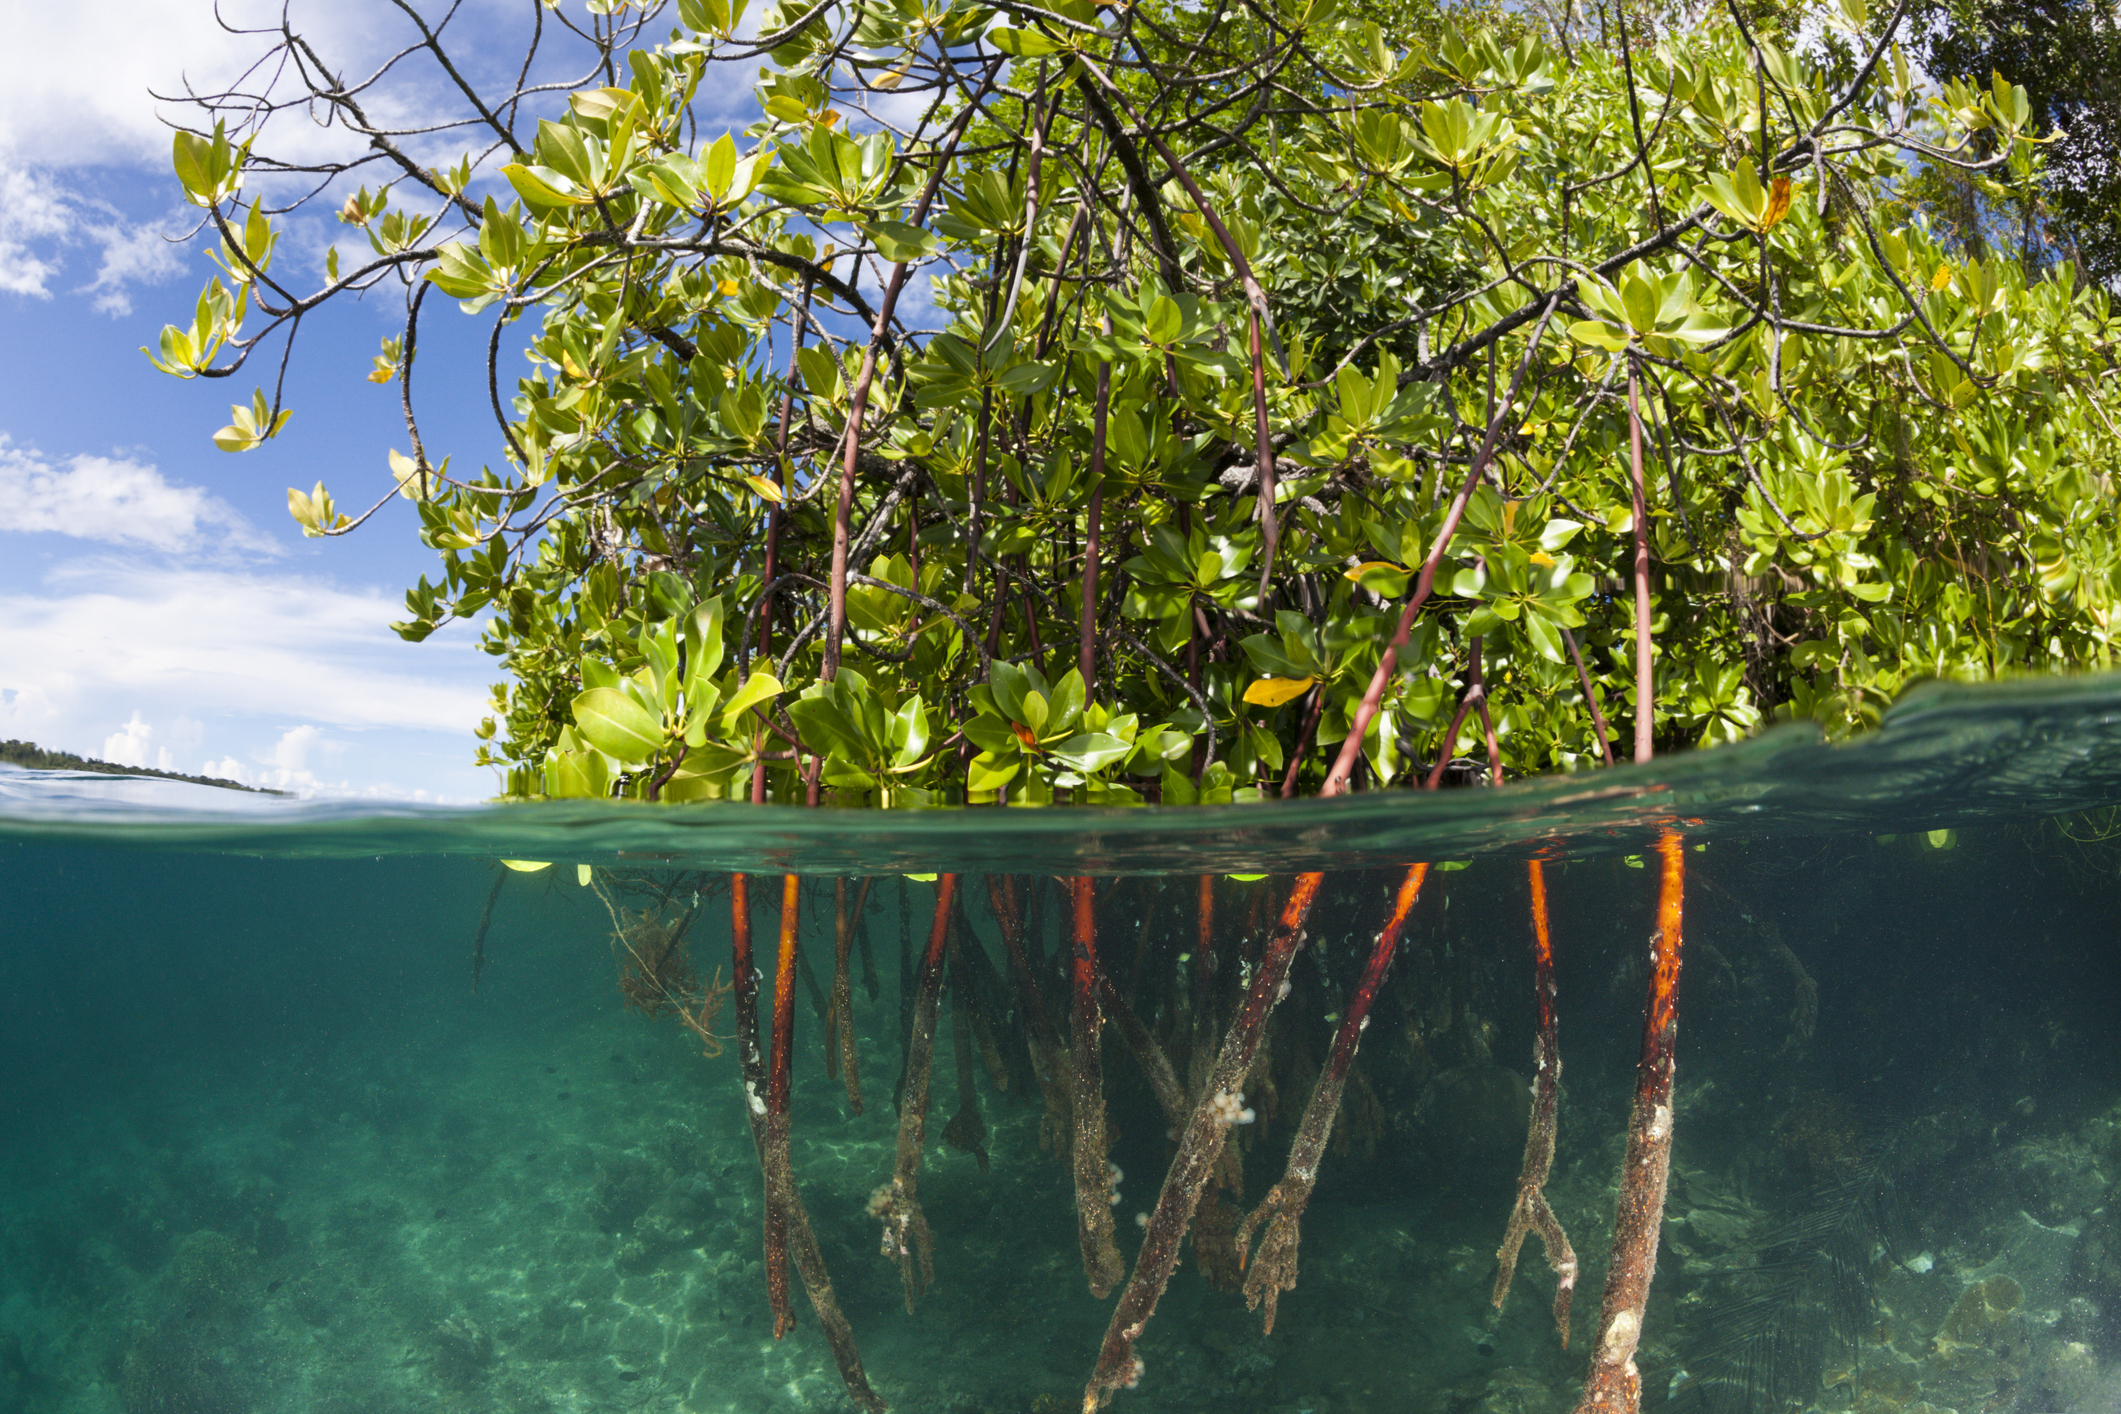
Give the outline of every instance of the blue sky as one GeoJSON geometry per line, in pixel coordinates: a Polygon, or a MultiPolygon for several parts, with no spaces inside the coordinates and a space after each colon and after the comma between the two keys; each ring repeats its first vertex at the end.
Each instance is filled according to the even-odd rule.
{"type": "MultiPolygon", "coordinates": [[[[0,735],[130,763],[217,774],[314,793],[475,798],[492,793],[492,775],[468,764],[496,661],[477,651],[471,626],[452,626],[420,645],[403,644],[386,626],[403,615],[402,589],[436,566],[409,505],[396,501],[353,537],[305,541],[286,513],[285,489],[324,480],[345,507],[363,507],[391,486],[385,453],[407,445],[394,387],[364,381],[397,299],[330,311],[306,324],[289,396],[296,413],[281,437],[254,452],[229,456],[208,440],[256,381],[183,382],[157,372],[138,350],[188,313],[211,268],[200,245],[171,245],[164,236],[191,223],[168,166],[168,137],[147,90],[229,75],[262,41],[220,34],[208,0],[107,0],[64,7],[0,0],[8,44],[0,47],[0,413],[0,735]]],[[[478,364],[480,332],[453,316],[424,322],[417,392],[432,451],[473,466],[496,455],[478,364]]],[[[323,35],[356,64],[397,37],[387,5],[313,7],[323,35]]],[[[279,263],[316,279],[325,242],[358,234],[313,217],[283,238],[279,263]]],[[[483,0],[458,21],[476,24],[483,0]]]]}
{"type": "MultiPolygon", "coordinates": [[[[307,793],[472,799],[492,794],[493,775],[468,764],[498,663],[478,650],[476,625],[453,625],[414,646],[391,633],[406,587],[437,567],[408,502],[394,501],[351,537],[305,540],[286,512],[286,489],[325,481],[342,509],[355,515],[391,489],[387,452],[409,449],[394,386],[366,382],[382,338],[402,332],[402,294],[392,292],[309,316],[288,384],[289,426],[257,451],[226,455],[209,440],[259,378],[182,382],[156,371],[142,354],[168,322],[185,324],[211,266],[204,242],[170,243],[196,220],[169,170],[169,133],[148,90],[224,85],[269,46],[270,38],[223,33],[210,0],[107,0],[63,6],[0,0],[0,301],[0,662],[0,735],[131,764],[221,775],[307,793]]],[[[482,374],[486,325],[429,300],[413,388],[429,455],[467,471],[500,455],[482,374]]],[[[293,22],[343,74],[360,75],[418,36],[387,0],[293,0],[293,22]]],[[[514,77],[529,0],[462,0],[449,32],[454,59],[489,92],[514,77]]],[[[366,253],[362,236],[332,219],[336,195],[286,220],[273,273],[313,289],[329,244],[366,253]]],[[[408,128],[435,118],[450,95],[421,55],[403,85],[366,94],[369,110],[408,128]]],[[[749,64],[711,73],[697,101],[703,119],[755,117],[749,64]]],[[[311,157],[348,151],[346,135],[307,124],[301,111],[280,115],[271,150],[311,157]]],[[[407,142],[423,162],[452,165],[471,137],[450,134],[407,142]]],[[[221,14],[275,23],[279,0],[223,0],[221,14]]],[[[900,303],[915,323],[929,307],[925,285],[900,303]]],[[[431,20],[447,0],[421,0],[431,20]]]]}

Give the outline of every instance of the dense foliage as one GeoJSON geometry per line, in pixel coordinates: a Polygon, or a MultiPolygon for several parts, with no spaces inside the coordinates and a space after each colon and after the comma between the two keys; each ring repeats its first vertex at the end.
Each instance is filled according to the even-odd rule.
{"type": "MultiPolygon", "coordinates": [[[[540,87],[536,45],[515,85],[482,95],[426,20],[396,64],[438,63],[432,97],[462,104],[454,128],[391,131],[299,34],[271,33],[286,93],[210,95],[174,147],[178,177],[220,234],[222,269],[156,358],[176,375],[233,375],[326,300],[400,289],[408,315],[370,376],[401,383],[411,448],[388,459],[443,567],[408,593],[407,639],[477,614],[508,676],[480,733],[509,794],[977,802],[1216,800],[1401,782],[1467,753],[1498,776],[1608,760],[1607,725],[1660,749],[1735,739],[1776,714],[1861,729],[1911,680],[2107,664],[2121,562],[2112,509],[2113,428],[2103,404],[2117,330],[2107,296],[2063,265],[2032,276],[2005,252],[1968,260],[1933,232],[1910,188],[1943,170],[2011,192],[2042,173],[2027,93],[2006,80],[1925,88],[1902,52],[1901,15],[1712,13],[1682,27],[1627,10],[1387,31],[1328,0],[786,3],[749,16],[741,0],[681,0],[674,11],[595,0],[577,25],[569,1],[540,30],[591,51],[580,81],[540,87]],[[498,457],[473,475],[425,444],[414,411],[420,321],[453,314],[486,321],[498,457]],[[324,191],[358,235],[307,294],[272,259],[288,211],[324,191]],[[367,144],[344,164],[274,157],[277,118],[319,112],[367,144]],[[720,131],[712,104],[755,77],[755,121],[720,131]],[[533,371],[508,379],[501,350],[525,320],[533,371]],[[417,154],[452,139],[473,147],[452,165],[417,154]]],[[[262,390],[217,439],[232,451],[268,441],[289,411],[262,390]]],[[[289,501],[308,534],[357,526],[322,485],[289,501]]]]}
{"type": "Polygon", "coordinates": [[[2007,192],[1990,191],[1971,181],[1931,180],[1926,196],[1941,226],[1957,234],[1976,255],[1997,244],[2035,262],[2068,258],[2082,275],[2109,286],[2121,275],[2121,24],[2110,6],[2086,0],[1955,0],[1916,20],[1924,37],[1919,49],[1931,73],[1977,79],[1999,70],[2027,89],[2035,123],[2055,138],[2037,181],[2007,192]]]}

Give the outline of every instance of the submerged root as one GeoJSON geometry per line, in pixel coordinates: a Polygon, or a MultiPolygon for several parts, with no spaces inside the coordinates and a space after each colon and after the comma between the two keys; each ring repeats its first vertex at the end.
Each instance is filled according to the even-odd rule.
{"type": "Polygon", "coordinates": [[[1093,885],[1088,877],[1071,880],[1073,907],[1072,985],[1074,1002],[1073,1021],[1072,1167],[1075,1179],[1079,1245],[1092,1296],[1103,1299],[1126,1273],[1117,1248],[1112,1213],[1114,1202],[1105,1115],[1100,1048],[1102,1019],[1098,997],[1098,974],[1093,885]]]}
{"type": "Polygon", "coordinates": [[[1133,1272],[1115,1308],[1084,1394],[1083,1409],[1093,1411],[1104,1404],[1115,1390],[1139,1383],[1142,1366],[1134,1347],[1153,1312],[1178,1261],[1180,1249],[1208,1179],[1218,1163],[1232,1119],[1228,1099],[1238,1094],[1257,1053],[1268,1017],[1282,993],[1291,963],[1304,938],[1304,925],[1324,877],[1321,872],[1299,876],[1261,953],[1251,982],[1188,1121],[1150,1217],[1133,1272]]]}
{"type": "Polygon", "coordinates": [[[775,1050],[771,1069],[762,1050],[758,1018],[758,974],[753,953],[747,878],[740,874],[732,877],[732,957],[736,1011],[736,1034],[747,1115],[760,1159],[764,1207],[764,1245],[769,1302],[777,1340],[795,1325],[786,1274],[792,1260],[852,1400],[868,1414],[881,1414],[889,1407],[868,1382],[849,1323],[839,1305],[821,1251],[796,1187],[789,1151],[787,1046],[792,1037],[792,986],[795,958],[794,927],[800,895],[795,875],[784,878],[782,933],[776,959],[775,1050]]]}
{"type": "Polygon", "coordinates": [[[858,1116],[865,1112],[859,1072],[859,1056],[853,1018],[850,955],[857,922],[865,907],[871,880],[863,879],[850,909],[847,880],[835,880],[835,970],[825,1030],[827,1077],[842,1076],[850,1110],[858,1116]]]}
{"type": "Polygon", "coordinates": [[[1417,863],[1404,876],[1387,921],[1377,936],[1363,972],[1344,1009],[1325,1070],[1321,1072],[1298,1128],[1284,1175],[1258,1207],[1244,1219],[1236,1238],[1241,1255],[1250,1245],[1252,1234],[1265,1225],[1258,1248],[1247,1264],[1244,1288],[1249,1310],[1264,1307],[1264,1330],[1272,1332],[1280,1294],[1296,1287],[1301,1219],[1314,1187],[1326,1145],[1334,1126],[1349,1072],[1377,994],[1390,967],[1407,920],[1423,886],[1429,865],[1417,863]]]}
{"type": "Polygon", "coordinates": [[[981,1112],[974,1075],[976,1064],[969,971],[963,960],[963,936],[950,946],[953,1048],[958,1085],[958,1110],[944,1129],[944,1141],[954,1148],[975,1158],[983,1174],[989,1171],[990,1161],[986,1146],[988,1128],[981,1112]]]}
{"type": "Polygon", "coordinates": [[[929,940],[921,960],[910,1022],[906,1069],[892,1179],[872,1193],[867,1210],[883,1227],[880,1251],[899,1265],[908,1312],[933,1281],[932,1236],[918,1200],[918,1180],[930,1094],[933,1048],[957,875],[939,875],[938,893],[929,940]]]}
{"type": "Polygon", "coordinates": [[[1060,1153],[1072,1132],[1071,1064],[1040,990],[1029,959],[1015,879],[991,875],[987,879],[990,900],[999,923],[1021,1014],[1026,1048],[1045,1105],[1040,1128],[1041,1150],[1060,1153]]]}
{"type": "Polygon", "coordinates": [[[1551,1169],[1555,1146],[1560,1070],[1552,951],[1542,862],[1533,859],[1528,866],[1534,929],[1535,990],[1538,1025],[1532,1110],[1517,1193],[1503,1242],[1497,1253],[1499,1267],[1491,1300],[1497,1311],[1503,1307],[1512,1284],[1521,1247],[1527,1235],[1537,1232],[1558,1283],[1553,1310],[1562,1348],[1567,1349],[1570,1338],[1569,1318],[1578,1267],[1577,1256],[1542,1191],[1551,1169]]]}
{"type": "Polygon", "coordinates": [[[1641,1337],[1643,1316],[1654,1273],[1665,1202],[1673,1132],[1673,1051],[1676,1032],[1676,985],[1679,975],[1685,853],[1677,832],[1667,828],[1657,847],[1662,866],[1657,930],[1652,939],[1653,964],[1647,1002],[1643,1046],[1631,1112],[1609,1264],[1599,1318],[1597,1342],[1576,1414],[1637,1414],[1640,1404],[1640,1376],[1634,1358],[1641,1337]]]}

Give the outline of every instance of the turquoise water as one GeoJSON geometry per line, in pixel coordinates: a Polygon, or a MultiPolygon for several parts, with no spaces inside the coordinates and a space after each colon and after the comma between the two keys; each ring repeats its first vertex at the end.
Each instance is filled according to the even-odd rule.
{"type": "MultiPolygon", "coordinates": [[[[791,1054],[791,1169],[870,1381],[894,1409],[1015,1414],[1079,1409],[1114,1302],[1088,1290],[1070,1164],[1033,1066],[1034,1006],[1068,1039],[1069,876],[1093,876],[1099,962],[1191,1104],[1298,869],[1326,874],[1241,1103],[1251,1111],[1201,1225],[1231,1222],[1275,1185],[1360,966],[1406,863],[1435,861],[1365,1031],[1271,1335],[1230,1284],[1229,1246],[1187,1244],[1114,1410],[1347,1414],[1566,1414],[1595,1340],[1659,894],[1655,837],[1676,827],[1687,849],[1672,1178],[1639,1361],[1649,1410],[2117,1414],[2121,1399],[2121,838],[2121,685],[2097,681],[1915,697],[1867,741],[1830,748],[1798,733],[1637,770],[1511,787],[1197,812],[944,811],[886,816],[771,809],[378,809],[265,801],[171,784],[0,772],[0,1410],[110,1413],[853,1409],[816,1316],[793,1278],[795,1330],[775,1340],[760,1242],[764,1200],[731,1004],[707,1019],[720,1050],[620,985],[644,948],[676,992],[699,1000],[731,965],[730,869],[747,870],[768,1015],[784,870],[804,876],[791,1054]],[[1499,1315],[1488,1299],[1525,1142],[1535,1025],[1527,857],[1546,858],[1564,1075],[1549,1199],[1584,1262],[1566,1351],[1547,1312],[1555,1283],[1533,1239],[1499,1315]],[[965,915],[942,986],[918,1193],[933,1234],[933,1282],[910,1311],[868,1203],[893,1173],[898,1085],[938,883],[957,870],[965,915]],[[826,1062],[836,879],[872,879],[847,960],[863,1112],[826,1062]],[[1030,990],[1016,982],[986,876],[1016,879],[1030,990]],[[1214,908],[1203,976],[1200,875],[1214,908]],[[972,1153],[967,1089],[988,1132],[972,1153]]],[[[1132,1266],[1177,1130],[1108,1003],[1101,1051],[1119,1257],[1132,1266]]]]}

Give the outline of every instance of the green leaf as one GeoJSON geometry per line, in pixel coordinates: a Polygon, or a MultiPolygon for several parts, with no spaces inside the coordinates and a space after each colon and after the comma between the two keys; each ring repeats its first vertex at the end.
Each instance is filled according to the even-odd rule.
{"type": "Polygon", "coordinates": [[[905,702],[893,716],[892,738],[896,744],[893,754],[893,766],[901,770],[910,769],[925,753],[929,735],[928,717],[920,695],[915,694],[905,702]]]}
{"type": "Polygon", "coordinates": [[[569,178],[548,167],[511,163],[503,166],[502,173],[521,197],[532,206],[549,208],[586,204],[594,200],[593,196],[577,189],[569,178]]]}
{"type": "Polygon", "coordinates": [[[1368,561],[1346,571],[1345,577],[1388,599],[1397,599],[1404,595],[1413,573],[1409,569],[1387,561],[1368,561]]]}
{"type": "Polygon", "coordinates": [[[1023,668],[998,658],[991,664],[990,685],[995,705],[1005,717],[1012,721],[1024,721],[1023,696],[1032,689],[1023,668]]]}
{"type": "Polygon", "coordinates": [[[1092,732],[1074,735],[1051,749],[1051,755],[1065,765],[1086,773],[1094,773],[1130,755],[1133,749],[1130,744],[1108,734],[1092,732]]]}
{"type": "Polygon", "coordinates": [[[1540,534],[1539,543],[1541,550],[1550,553],[1560,550],[1584,528],[1581,522],[1564,519],[1552,519],[1547,521],[1540,534]]]}
{"type": "Polygon", "coordinates": [[[864,223],[862,229],[881,255],[894,263],[909,263],[940,253],[942,243],[932,233],[906,222],[891,220],[877,220],[864,223]]]}
{"type": "Polygon", "coordinates": [[[858,761],[869,755],[869,746],[860,730],[839,705],[822,695],[813,696],[807,694],[788,704],[789,717],[796,723],[804,743],[814,751],[842,761],[858,761]]]}
{"type": "Polygon", "coordinates": [[[754,706],[777,696],[785,689],[771,673],[762,668],[754,668],[750,676],[732,697],[722,713],[723,730],[729,730],[754,706]]]}
{"type": "Polygon", "coordinates": [[[1566,655],[1558,628],[1541,613],[1526,614],[1522,621],[1527,635],[1538,652],[1550,661],[1558,664],[1566,661],[1566,655]]]}
{"type": "Polygon", "coordinates": [[[595,748],[614,758],[631,770],[653,758],[666,744],[661,722],[642,703],[619,688],[597,687],[578,694],[573,703],[576,728],[595,748]]]}
{"type": "Polygon", "coordinates": [[[1569,334],[1579,342],[1611,352],[1621,352],[1629,346],[1630,340],[1628,333],[1600,321],[1577,321],[1569,324],[1569,334]]]}
{"type": "Polygon", "coordinates": [[[695,31],[726,37],[730,34],[733,20],[727,0],[679,0],[680,19],[686,27],[695,31]]]}
{"type": "Polygon", "coordinates": [[[1032,396],[1050,391],[1058,382],[1061,370],[1059,363],[1022,362],[1011,366],[998,375],[996,383],[1009,394],[1020,397],[1032,396]]]}
{"type": "Polygon", "coordinates": [[[549,761],[549,791],[555,796],[563,798],[602,798],[610,794],[609,771],[604,757],[593,750],[554,751],[549,761]]]}
{"type": "Polygon", "coordinates": [[[723,639],[723,606],[719,595],[701,601],[684,621],[688,687],[693,682],[704,682],[717,672],[724,656],[723,639]]]}
{"type": "Polygon", "coordinates": [[[1003,53],[1022,58],[1041,57],[1059,52],[1061,46],[1040,31],[998,28],[987,33],[987,42],[1003,53]]]}
{"type": "Polygon", "coordinates": [[[1043,725],[1034,724],[1034,730],[1042,737],[1069,732],[1083,715],[1086,699],[1086,688],[1079,669],[1071,669],[1053,688],[1049,712],[1043,725]]]}
{"type": "Polygon", "coordinates": [[[703,188],[719,207],[727,202],[737,166],[737,154],[732,136],[726,131],[709,147],[700,161],[703,188]]]}
{"type": "Polygon", "coordinates": [[[991,714],[981,714],[967,721],[963,727],[965,737],[984,752],[997,757],[1011,757],[1021,754],[1022,744],[1009,722],[991,714]]]}
{"type": "Polygon", "coordinates": [[[1000,789],[1012,782],[1022,769],[1021,757],[1001,761],[985,751],[972,758],[968,765],[967,788],[976,792],[989,792],[1000,789]]]}

